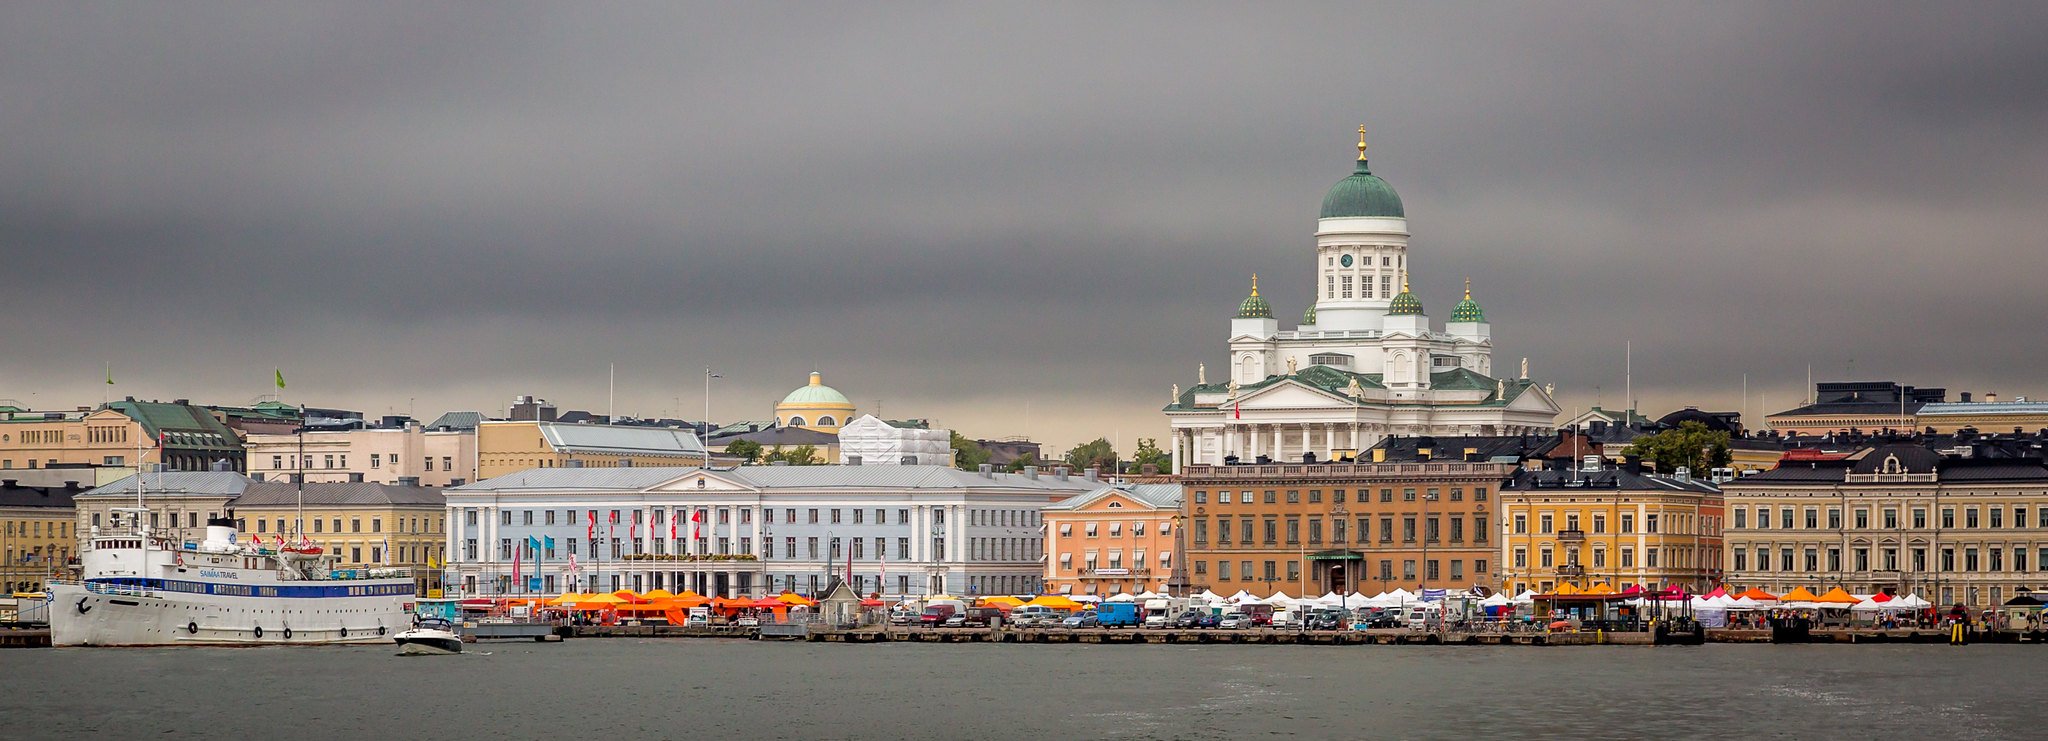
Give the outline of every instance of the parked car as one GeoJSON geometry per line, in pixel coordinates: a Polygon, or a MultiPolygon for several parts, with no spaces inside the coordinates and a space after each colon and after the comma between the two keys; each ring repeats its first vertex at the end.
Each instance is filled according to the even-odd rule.
{"type": "Polygon", "coordinates": [[[971,607],[964,614],[964,625],[968,627],[988,627],[1003,617],[1001,609],[991,607],[971,607]]]}
{"type": "Polygon", "coordinates": [[[940,627],[950,618],[959,612],[955,606],[944,604],[927,606],[920,615],[919,619],[920,625],[927,627],[940,627]]]}
{"type": "Polygon", "coordinates": [[[1056,625],[1063,616],[1047,607],[1027,605],[1013,609],[1008,619],[1011,625],[1017,627],[1042,627],[1048,625],[1056,625]]]}
{"type": "Polygon", "coordinates": [[[1195,627],[1211,629],[1220,627],[1221,616],[1214,613],[1210,613],[1204,612],[1198,616],[1197,623],[1195,627]]]}
{"type": "Polygon", "coordinates": [[[917,621],[920,614],[913,610],[900,608],[891,611],[889,618],[890,625],[907,625],[917,621]]]}
{"type": "Polygon", "coordinates": [[[1074,615],[1067,618],[1060,623],[1064,628],[1093,628],[1100,627],[1099,617],[1093,611],[1074,615]]]}
{"type": "Polygon", "coordinates": [[[1312,612],[1308,618],[1307,629],[1312,630],[1343,630],[1350,624],[1349,613],[1345,610],[1333,608],[1323,608],[1312,612]]]}
{"type": "Polygon", "coordinates": [[[1217,627],[1225,629],[1241,629],[1250,627],[1252,624],[1252,617],[1239,613],[1233,612],[1223,615],[1220,620],[1217,627]]]}
{"type": "Polygon", "coordinates": [[[1301,620],[1298,613],[1293,610],[1274,612],[1268,619],[1268,625],[1280,629],[1295,629],[1301,627],[1301,620]]]}
{"type": "Polygon", "coordinates": [[[967,618],[965,614],[957,613],[947,617],[942,624],[942,627],[954,628],[955,627],[965,627],[967,623],[967,618]]]}
{"type": "Polygon", "coordinates": [[[1177,628],[1193,628],[1200,627],[1201,618],[1207,613],[1194,610],[1189,610],[1181,613],[1174,619],[1173,626],[1177,628]]]}

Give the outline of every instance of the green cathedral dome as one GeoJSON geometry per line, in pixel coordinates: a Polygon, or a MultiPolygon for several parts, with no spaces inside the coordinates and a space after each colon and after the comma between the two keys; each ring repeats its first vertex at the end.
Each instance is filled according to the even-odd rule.
{"type": "Polygon", "coordinates": [[[1450,321],[1455,322],[1486,322],[1485,315],[1479,304],[1472,298],[1469,278],[1467,278],[1464,298],[1454,309],[1450,321]]]}
{"type": "Polygon", "coordinates": [[[1356,217],[1405,218],[1405,212],[1400,198],[1390,185],[1370,171],[1365,155],[1364,126],[1359,128],[1358,159],[1353,173],[1333,186],[1327,193],[1321,208],[1320,218],[1352,218],[1356,217]]]}
{"type": "Polygon", "coordinates": [[[1259,293],[1256,273],[1252,278],[1252,286],[1250,294],[1243,302],[1236,318],[1248,318],[1269,319],[1273,318],[1270,305],[1259,293]]]}
{"type": "Polygon", "coordinates": [[[1424,309],[1420,301],[1410,290],[1408,286],[1404,280],[1402,291],[1390,301],[1387,315],[1424,315],[1424,309]]]}

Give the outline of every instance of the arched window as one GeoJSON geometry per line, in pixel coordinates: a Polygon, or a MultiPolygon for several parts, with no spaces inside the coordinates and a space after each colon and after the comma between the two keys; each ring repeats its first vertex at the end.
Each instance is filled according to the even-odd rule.
{"type": "Polygon", "coordinates": [[[817,419],[817,425],[822,426],[835,426],[835,422],[833,417],[829,415],[823,415],[817,419]]]}
{"type": "Polygon", "coordinates": [[[1901,472],[1900,460],[1894,455],[1888,455],[1883,462],[1883,473],[1890,474],[1896,474],[1901,472]]]}
{"type": "Polygon", "coordinates": [[[793,427],[799,427],[807,425],[804,418],[800,416],[794,416],[789,419],[787,425],[793,427]]]}

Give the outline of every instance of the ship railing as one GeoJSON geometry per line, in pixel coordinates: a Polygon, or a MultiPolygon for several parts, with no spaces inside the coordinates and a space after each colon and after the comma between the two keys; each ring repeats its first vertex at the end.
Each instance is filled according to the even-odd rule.
{"type": "Polygon", "coordinates": [[[157,597],[157,590],[151,588],[131,585],[102,583],[87,581],[84,586],[91,592],[113,596],[150,597],[157,597]]]}
{"type": "Polygon", "coordinates": [[[393,567],[382,568],[350,569],[329,570],[326,580],[333,581],[366,580],[378,580],[404,578],[412,578],[412,569],[401,567],[393,567]]]}

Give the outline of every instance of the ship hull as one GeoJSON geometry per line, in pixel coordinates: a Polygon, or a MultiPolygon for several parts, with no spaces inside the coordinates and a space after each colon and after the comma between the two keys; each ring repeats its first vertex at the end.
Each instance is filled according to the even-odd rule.
{"type": "Polygon", "coordinates": [[[392,634],[409,627],[411,617],[405,606],[413,600],[410,579],[345,582],[340,588],[361,590],[361,595],[342,593],[335,596],[240,596],[155,589],[92,589],[77,583],[51,585],[50,622],[53,646],[298,645],[389,643],[392,634]]]}

